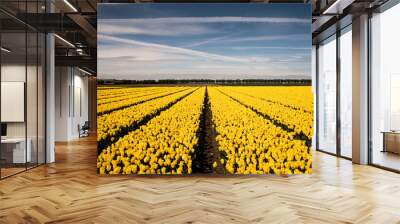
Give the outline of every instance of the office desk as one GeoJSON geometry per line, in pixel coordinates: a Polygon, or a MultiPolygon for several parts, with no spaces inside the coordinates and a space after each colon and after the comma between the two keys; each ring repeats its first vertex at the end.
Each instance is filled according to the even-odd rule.
{"type": "Polygon", "coordinates": [[[1,139],[1,148],[2,152],[1,153],[2,159],[6,159],[6,163],[12,163],[17,164],[22,163],[31,162],[31,147],[32,143],[31,139],[28,138],[26,141],[28,143],[25,151],[25,138],[4,138],[6,139],[1,139]]]}
{"type": "Polygon", "coordinates": [[[390,152],[398,154],[400,154],[400,131],[396,131],[394,132],[390,131],[381,132],[383,133],[383,152],[390,152]]]}

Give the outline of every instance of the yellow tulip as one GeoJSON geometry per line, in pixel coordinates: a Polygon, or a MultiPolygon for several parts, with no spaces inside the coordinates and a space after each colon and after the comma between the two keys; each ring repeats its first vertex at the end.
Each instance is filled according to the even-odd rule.
{"type": "Polygon", "coordinates": [[[217,162],[214,162],[213,164],[213,168],[216,168],[218,166],[217,162]]]}

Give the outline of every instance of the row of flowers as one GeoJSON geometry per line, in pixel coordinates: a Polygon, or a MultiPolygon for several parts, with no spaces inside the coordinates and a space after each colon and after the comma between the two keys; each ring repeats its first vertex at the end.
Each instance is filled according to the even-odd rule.
{"type": "Polygon", "coordinates": [[[128,98],[133,98],[145,96],[168,91],[171,88],[148,88],[150,89],[140,88],[143,90],[139,91],[132,91],[124,93],[120,93],[117,95],[109,95],[109,97],[104,97],[101,99],[97,98],[97,103],[98,107],[100,105],[107,104],[120,101],[130,99],[128,98]]]}
{"type": "Polygon", "coordinates": [[[147,92],[153,89],[159,89],[159,87],[148,87],[144,88],[132,87],[120,87],[118,88],[114,86],[107,87],[103,86],[98,86],[97,89],[97,100],[101,100],[105,99],[112,98],[129,95],[132,94],[144,92],[147,92]]]}
{"type": "Polygon", "coordinates": [[[107,140],[114,142],[116,138],[120,137],[118,133],[123,129],[131,127],[135,125],[145,118],[151,116],[155,114],[161,109],[167,106],[194,90],[196,88],[190,88],[180,92],[156,99],[142,103],[141,104],[119,110],[114,111],[110,113],[98,116],[97,121],[97,141],[102,141],[107,140]]]}
{"type": "Polygon", "coordinates": [[[134,95],[123,100],[118,101],[106,104],[102,104],[97,106],[97,114],[100,115],[111,112],[116,110],[121,109],[138,104],[154,99],[166,96],[175,93],[179,92],[183,90],[188,89],[187,87],[178,87],[176,88],[172,88],[165,91],[158,92],[153,94],[150,92],[141,96],[136,96],[134,95]]]}
{"type": "MultiPolygon", "coordinates": [[[[225,158],[215,162],[214,167],[219,164],[223,165],[228,173],[237,174],[266,174],[270,173],[279,174],[290,174],[311,173],[312,157],[310,149],[303,140],[294,139],[294,133],[285,131],[281,128],[276,126],[268,120],[225,95],[215,88],[209,88],[209,96],[212,113],[212,118],[217,134],[216,140],[220,152],[225,158]]],[[[248,87],[250,93],[252,87],[248,87]]]]}
{"type": "Polygon", "coordinates": [[[160,115],[152,119],[145,125],[121,138],[115,143],[103,150],[98,157],[97,164],[100,174],[188,174],[192,173],[192,156],[194,155],[198,142],[198,133],[200,126],[200,118],[203,107],[205,88],[202,87],[180,101],[167,110],[160,113],[160,115]]]}
{"type": "MultiPolygon", "coordinates": [[[[311,140],[313,133],[313,114],[302,110],[293,109],[283,105],[279,103],[275,103],[267,101],[241,93],[236,92],[230,89],[236,87],[224,87],[220,90],[247,106],[257,111],[273,120],[278,122],[284,126],[292,130],[299,135],[305,135],[309,141],[311,140]]],[[[280,98],[285,99],[286,97],[283,93],[280,98]]],[[[247,87],[250,89],[246,92],[250,92],[252,87],[247,87]]],[[[283,88],[288,88],[286,87],[280,87],[283,88]]]]}
{"type": "Polygon", "coordinates": [[[262,87],[254,86],[250,92],[248,91],[248,87],[235,87],[234,91],[250,95],[254,97],[272,102],[275,102],[292,108],[301,110],[306,112],[313,113],[314,106],[313,101],[313,95],[312,90],[310,86],[269,86],[265,87],[265,86],[262,87]]]}

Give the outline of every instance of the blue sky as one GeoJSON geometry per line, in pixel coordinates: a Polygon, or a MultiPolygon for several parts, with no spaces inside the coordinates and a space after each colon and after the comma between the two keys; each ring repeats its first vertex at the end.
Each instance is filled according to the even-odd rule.
{"type": "Polygon", "coordinates": [[[311,10],[309,5],[301,4],[231,4],[179,4],[98,4],[98,75],[100,79],[128,79],[132,80],[155,79],[177,79],[208,78],[212,79],[273,78],[287,77],[296,78],[311,77],[311,10]]]}

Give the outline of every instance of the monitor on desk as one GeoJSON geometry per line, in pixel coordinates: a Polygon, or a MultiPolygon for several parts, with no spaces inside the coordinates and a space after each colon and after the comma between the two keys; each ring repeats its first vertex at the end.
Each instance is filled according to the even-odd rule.
{"type": "Polygon", "coordinates": [[[3,123],[1,123],[1,136],[2,138],[7,136],[7,124],[3,123]]]}

